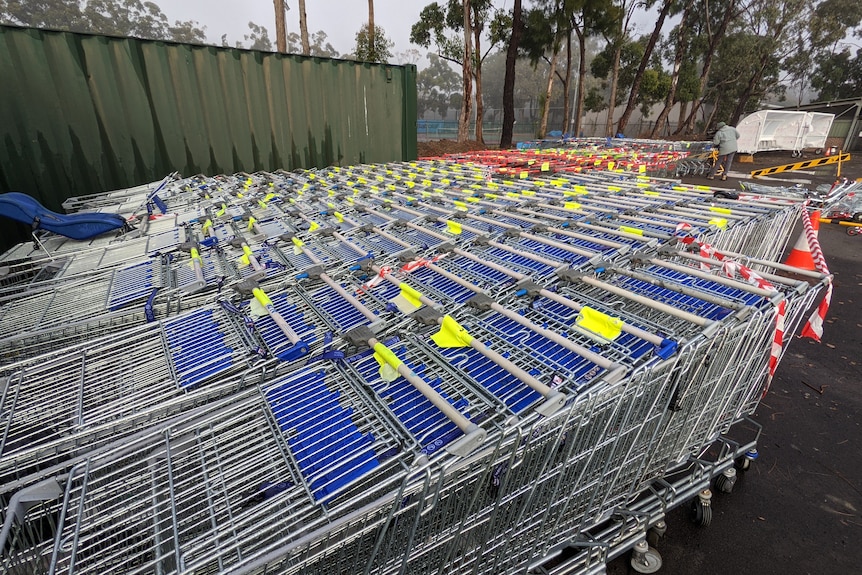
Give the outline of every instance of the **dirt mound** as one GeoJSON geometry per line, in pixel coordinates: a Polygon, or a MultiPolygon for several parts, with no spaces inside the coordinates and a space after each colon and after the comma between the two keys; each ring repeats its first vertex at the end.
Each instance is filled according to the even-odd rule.
{"type": "Polygon", "coordinates": [[[417,146],[419,158],[434,157],[452,153],[459,153],[477,150],[482,150],[489,149],[489,145],[480,143],[474,140],[470,140],[463,142],[458,142],[455,140],[437,140],[435,141],[420,141],[417,146]]]}

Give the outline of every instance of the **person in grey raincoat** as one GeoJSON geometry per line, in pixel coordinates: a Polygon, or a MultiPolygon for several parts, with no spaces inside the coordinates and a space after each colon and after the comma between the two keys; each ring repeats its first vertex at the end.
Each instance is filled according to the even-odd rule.
{"type": "Polygon", "coordinates": [[[716,131],[713,142],[718,150],[718,158],[713,166],[707,179],[714,180],[717,169],[721,165],[724,169],[721,179],[726,180],[735,154],[737,150],[737,141],[740,135],[736,128],[728,125],[723,122],[718,122],[716,131]]]}

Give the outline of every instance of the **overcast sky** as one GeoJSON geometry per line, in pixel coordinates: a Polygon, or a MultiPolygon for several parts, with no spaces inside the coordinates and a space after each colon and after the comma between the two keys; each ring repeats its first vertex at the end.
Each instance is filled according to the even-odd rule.
{"type": "MultiPolygon", "coordinates": [[[[230,43],[240,40],[248,33],[247,22],[252,21],[267,28],[271,39],[275,42],[274,8],[272,0],[156,0],[169,20],[196,20],[205,27],[208,38],[214,44],[219,44],[222,34],[227,34],[230,43]]],[[[329,42],[342,54],[351,52],[355,43],[355,34],[368,18],[368,0],[306,0],[306,5],[309,34],[321,29],[327,33],[329,42]]],[[[433,0],[375,0],[375,23],[384,28],[387,37],[395,42],[394,53],[418,47],[409,43],[410,27],[417,21],[422,8],[433,0]]],[[[287,13],[287,31],[299,33],[297,0],[286,0],[290,9],[287,13]]],[[[498,7],[511,8],[512,0],[495,0],[498,7]]]]}

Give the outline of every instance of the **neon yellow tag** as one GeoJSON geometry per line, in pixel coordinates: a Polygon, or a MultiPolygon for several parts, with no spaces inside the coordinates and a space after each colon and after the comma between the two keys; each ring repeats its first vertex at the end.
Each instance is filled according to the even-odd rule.
{"type": "Polygon", "coordinates": [[[570,210],[576,210],[580,209],[581,205],[579,203],[575,202],[565,202],[564,207],[565,209],[570,210]]]}
{"type": "Polygon", "coordinates": [[[587,306],[583,306],[575,322],[577,326],[592,333],[600,336],[605,339],[612,341],[618,337],[622,330],[623,322],[620,318],[615,318],[587,306]]]}
{"type": "Polygon", "coordinates": [[[446,222],[449,233],[456,235],[462,234],[462,227],[459,223],[449,220],[446,221],[446,222]]]}
{"type": "Polygon", "coordinates": [[[620,231],[627,233],[636,235],[643,236],[643,231],[640,229],[632,227],[624,226],[620,226],[620,231]]]}
{"type": "Polygon", "coordinates": [[[256,223],[256,219],[254,217],[250,217],[249,220],[248,224],[248,228],[247,228],[249,231],[253,229],[254,224],[256,223]]]}
{"type": "Polygon", "coordinates": [[[336,219],[339,223],[344,222],[344,215],[337,211],[332,215],[334,215],[336,219]]]}
{"type": "Polygon", "coordinates": [[[708,209],[713,212],[725,214],[729,214],[728,215],[732,213],[731,209],[716,206],[712,206],[708,209]]]}
{"type": "Polygon", "coordinates": [[[383,380],[389,382],[395,381],[399,377],[398,368],[402,363],[392,351],[380,342],[375,344],[373,357],[380,366],[379,373],[383,380]]]}
{"type": "Polygon", "coordinates": [[[439,331],[431,336],[433,341],[441,348],[450,348],[465,347],[469,346],[473,338],[460,324],[449,315],[445,315],[439,331]]]}

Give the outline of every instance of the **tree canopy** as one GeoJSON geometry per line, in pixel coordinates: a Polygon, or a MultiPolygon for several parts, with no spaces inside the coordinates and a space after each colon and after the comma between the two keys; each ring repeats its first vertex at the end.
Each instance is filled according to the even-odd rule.
{"type": "Polygon", "coordinates": [[[23,26],[125,37],[193,43],[204,43],[206,39],[205,27],[201,27],[197,21],[175,21],[171,23],[158,5],[152,2],[137,0],[0,0],[0,21],[23,26]]]}

